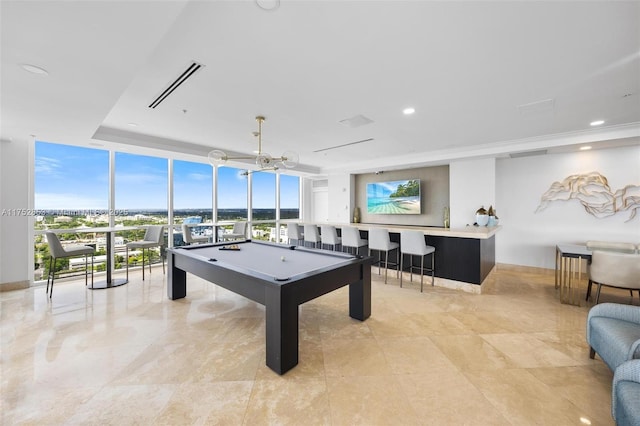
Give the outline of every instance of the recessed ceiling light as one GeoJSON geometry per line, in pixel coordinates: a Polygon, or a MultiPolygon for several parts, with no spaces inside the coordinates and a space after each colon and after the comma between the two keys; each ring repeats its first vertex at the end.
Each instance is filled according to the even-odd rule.
{"type": "Polygon", "coordinates": [[[592,122],[591,121],[590,126],[598,126],[604,124],[604,120],[597,120],[592,122]]]}
{"type": "Polygon", "coordinates": [[[133,122],[129,122],[128,124],[127,122],[128,126],[133,127],[137,127],[138,125],[138,124],[133,122]]]}
{"type": "Polygon", "coordinates": [[[42,75],[49,75],[48,71],[40,67],[34,65],[28,64],[20,64],[21,67],[25,70],[31,73],[42,75]]]}
{"type": "Polygon", "coordinates": [[[583,146],[579,148],[580,150],[584,151],[592,149],[592,147],[590,146],[583,146]]]}
{"type": "Polygon", "coordinates": [[[411,107],[409,107],[404,109],[403,110],[403,114],[407,115],[411,115],[411,114],[415,113],[415,108],[411,107]]]}

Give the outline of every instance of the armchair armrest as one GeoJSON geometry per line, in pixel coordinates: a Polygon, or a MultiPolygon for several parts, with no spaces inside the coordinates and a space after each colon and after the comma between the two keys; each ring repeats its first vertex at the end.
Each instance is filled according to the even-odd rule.
{"type": "Polygon", "coordinates": [[[615,370],[612,386],[612,414],[614,419],[617,419],[617,410],[618,400],[617,396],[619,393],[619,386],[621,382],[634,382],[640,385],[640,359],[636,360],[631,360],[623,363],[615,370]]]}
{"type": "MultiPolygon", "coordinates": [[[[596,317],[603,317],[612,318],[624,321],[635,323],[640,325],[640,306],[628,305],[613,303],[601,303],[591,308],[588,314],[587,321],[586,320],[587,328],[586,332],[588,343],[590,340],[591,327],[589,326],[591,318],[596,317]]],[[[637,341],[632,349],[635,352],[640,352],[640,348],[637,341]]]]}

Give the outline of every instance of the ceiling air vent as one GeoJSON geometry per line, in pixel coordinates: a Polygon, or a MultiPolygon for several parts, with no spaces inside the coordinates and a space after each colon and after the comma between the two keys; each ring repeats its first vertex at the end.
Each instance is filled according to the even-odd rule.
{"type": "Polygon", "coordinates": [[[525,152],[511,153],[508,155],[512,158],[519,158],[532,156],[543,155],[547,154],[547,149],[542,149],[544,150],[527,151],[525,152]]]}
{"type": "Polygon", "coordinates": [[[192,62],[187,68],[186,70],[181,73],[179,77],[169,84],[167,88],[152,102],[147,106],[150,108],[155,108],[161,103],[175,90],[181,85],[189,78],[195,74],[203,65],[196,62],[192,62]]]}
{"type": "Polygon", "coordinates": [[[369,139],[365,139],[357,141],[347,143],[330,147],[318,149],[319,150],[312,151],[316,153],[335,149],[343,147],[362,143],[372,141],[375,139],[371,138],[367,138],[369,139]]]}
{"type": "Polygon", "coordinates": [[[339,123],[345,126],[350,128],[354,128],[373,123],[373,120],[370,119],[362,115],[356,115],[356,116],[346,119],[340,120],[339,123]]]}

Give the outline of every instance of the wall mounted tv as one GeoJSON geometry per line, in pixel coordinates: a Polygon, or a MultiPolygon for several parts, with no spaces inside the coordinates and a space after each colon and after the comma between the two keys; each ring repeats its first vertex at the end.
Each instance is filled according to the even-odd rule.
{"type": "Polygon", "coordinates": [[[421,204],[420,179],[409,179],[396,181],[369,183],[367,185],[367,213],[372,214],[421,214],[421,204]]]}

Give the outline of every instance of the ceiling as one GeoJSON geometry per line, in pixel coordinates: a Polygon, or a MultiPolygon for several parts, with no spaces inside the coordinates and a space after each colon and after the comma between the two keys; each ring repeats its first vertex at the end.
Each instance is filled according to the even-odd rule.
{"type": "Polygon", "coordinates": [[[343,172],[362,172],[447,163],[459,159],[578,148],[587,143],[594,146],[640,144],[640,2],[571,2],[299,1],[289,0],[229,1],[0,1],[1,36],[0,137],[4,143],[18,143],[34,135],[38,140],[146,152],[159,149],[204,158],[212,148],[250,156],[257,149],[255,116],[264,115],[262,150],[279,157],[284,151],[296,151],[301,159],[295,173],[321,175],[343,172]],[[148,107],[193,61],[203,66],[155,108],[148,107]],[[26,72],[20,64],[31,64],[48,70],[48,76],[26,72]],[[353,127],[340,122],[361,116],[373,122],[353,127]],[[603,126],[590,127],[590,121],[605,120],[603,126]],[[415,114],[403,115],[405,107],[415,107],[415,114]],[[279,3],[273,11],[259,7],[279,3]]]}

